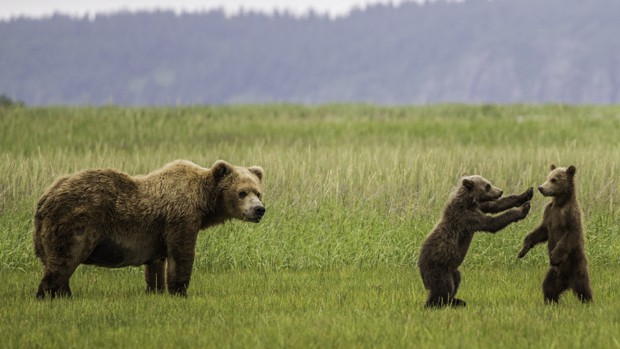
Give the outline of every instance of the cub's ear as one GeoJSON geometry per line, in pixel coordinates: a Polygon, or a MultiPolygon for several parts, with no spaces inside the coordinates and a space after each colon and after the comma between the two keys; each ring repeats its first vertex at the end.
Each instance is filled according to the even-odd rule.
{"type": "Polygon", "coordinates": [[[224,178],[228,175],[233,172],[234,169],[232,165],[223,160],[219,160],[215,162],[211,168],[211,172],[212,172],[214,178],[218,181],[219,181],[224,178]]]}
{"type": "Polygon", "coordinates": [[[462,181],[463,186],[467,189],[470,190],[472,190],[474,187],[474,182],[469,179],[465,178],[462,181]]]}
{"type": "Polygon", "coordinates": [[[576,170],[575,166],[572,165],[568,167],[566,171],[568,175],[573,176],[575,175],[576,171],[576,170]]]}
{"type": "Polygon", "coordinates": [[[253,166],[248,168],[249,171],[258,177],[259,180],[262,181],[263,175],[263,171],[262,167],[258,166],[253,166]]]}
{"type": "Polygon", "coordinates": [[[551,164],[550,169],[552,171],[556,169],[557,168],[555,164],[551,164]]]}

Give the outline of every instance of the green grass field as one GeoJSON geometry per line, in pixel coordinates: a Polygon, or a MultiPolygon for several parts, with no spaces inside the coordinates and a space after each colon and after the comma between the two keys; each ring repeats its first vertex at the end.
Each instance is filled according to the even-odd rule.
{"type": "Polygon", "coordinates": [[[292,105],[164,108],[0,108],[0,348],[48,347],[269,348],[287,347],[346,348],[487,348],[620,348],[620,278],[620,207],[620,106],[478,106],[378,107],[365,105],[294,106],[292,105]],[[111,167],[133,174],[146,173],[180,157],[208,167],[218,158],[239,165],[264,167],[266,217],[259,225],[233,222],[201,232],[189,298],[145,294],[141,268],[110,269],[82,266],[71,279],[74,298],[38,302],[34,297],[41,274],[40,262],[34,258],[31,239],[33,210],[37,199],[56,177],[86,168],[111,167]],[[523,238],[540,220],[545,199],[536,193],[529,217],[497,234],[477,234],[462,268],[463,281],[458,295],[469,303],[465,309],[424,310],[425,293],[415,264],[421,242],[435,224],[451,190],[462,173],[483,175],[510,195],[543,183],[551,163],[577,166],[578,195],[584,215],[595,303],[582,305],[568,292],[556,307],[543,305],[541,285],[548,262],[544,245],[536,248],[523,260],[516,259],[523,238]]]}

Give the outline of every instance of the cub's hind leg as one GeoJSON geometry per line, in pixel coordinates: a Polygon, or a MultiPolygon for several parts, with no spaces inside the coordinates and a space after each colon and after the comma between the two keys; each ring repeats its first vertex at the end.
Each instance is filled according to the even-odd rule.
{"type": "Polygon", "coordinates": [[[431,277],[426,278],[425,286],[430,291],[425,306],[428,308],[438,308],[446,306],[464,306],[465,302],[454,297],[458,283],[455,289],[455,281],[460,284],[460,272],[455,280],[455,273],[447,271],[434,271],[431,277]]]}
{"type": "Polygon", "coordinates": [[[586,303],[592,301],[593,297],[588,274],[586,273],[580,273],[574,276],[572,283],[572,289],[575,294],[582,303],[586,303]]]}
{"type": "Polygon", "coordinates": [[[461,274],[459,270],[458,269],[453,271],[452,275],[453,281],[453,292],[451,295],[452,299],[451,300],[451,305],[454,306],[466,306],[466,302],[461,299],[457,298],[456,297],[461,281],[461,274]]]}
{"type": "Polygon", "coordinates": [[[564,278],[556,267],[551,267],[548,272],[543,282],[543,292],[545,303],[548,304],[558,303],[560,295],[568,288],[568,280],[564,278]]]}

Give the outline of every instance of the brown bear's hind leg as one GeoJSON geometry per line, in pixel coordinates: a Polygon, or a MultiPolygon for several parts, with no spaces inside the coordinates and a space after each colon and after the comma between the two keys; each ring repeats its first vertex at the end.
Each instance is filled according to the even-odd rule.
{"type": "Polygon", "coordinates": [[[161,293],[165,291],[165,258],[160,260],[154,261],[149,264],[146,264],[144,270],[145,280],[147,285],[146,292],[156,292],[161,293]]]}
{"type": "Polygon", "coordinates": [[[63,267],[62,271],[55,271],[46,266],[44,275],[40,283],[36,296],[40,299],[44,299],[47,294],[52,298],[59,297],[71,297],[72,293],[69,284],[69,279],[75,270],[76,266],[71,266],[67,265],[63,267]]]}
{"type": "Polygon", "coordinates": [[[452,274],[453,282],[453,292],[450,296],[455,297],[458,291],[460,285],[461,279],[461,274],[459,270],[455,270],[452,274]]]}
{"type": "Polygon", "coordinates": [[[457,285],[455,285],[455,281],[460,283],[460,274],[457,270],[458,275],[457,279],[454,272],[450,272],[442,274],[434,273],[435,278],[428,281],[427,287],[429,291],[429,295],[425,307],[430,308],[440,308],[446,306],[458,307],[467,305],[464,301],[453,297],[456,292],[457,285]]]}
{"type": "Polygon", "coordinates": [[[546,304],[551,304],[558,303],[560,295],[568,288],[568,281],[562,278],[557,268],[551,267],[548,272],[543,282],[543,289],[544,299],[546,304]]]}
{"type": "Polygon", "coordinates": [[[455,297],[458,291],[460,285],[461,279],[461,274],[459,270],[455,270],[452,274],[453,280],[453,292],[450,297],[453,297],[450,302],[450,305],[454,307],[466,306],[466,302],[461,299],[455,297]]]}
{"type": "Polygon", "coordinates": [[[591,288],[589,282],[589,278],[587,274],[584,276],[576,276],[577,280],[573,281],[573,285],[572,289],[575,294],[582,303],[586,303],[592,301],[592,293],[591,288]]]}

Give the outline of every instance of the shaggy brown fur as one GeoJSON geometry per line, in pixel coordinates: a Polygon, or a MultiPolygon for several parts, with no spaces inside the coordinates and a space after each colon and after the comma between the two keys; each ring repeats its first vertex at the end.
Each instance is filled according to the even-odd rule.
{"type": "Polygon", "coordinates": [[[542,195],[552,198],[551,202],[544,208],[543,222],[529,234],[525,238],[523,247],[518,256],[520,258],[524,257],[531,248],[540,243],[547,241],[547,245],[550,263],[550,267],[543,283],[543,290],[545,303],[557,303],[561,294],[570,287],[582,302],[588,302],[592,300],[592,292],[590,286],[587,261],[584,248],[584,236],[581,218],[581,211],[576,197],[574,177],[576,172],[576,167],[561,168],[551,165],[551,171],[545,183],[538,188],[542,195]]]}
{"type": "Polygon", "coordinates": [[[145,278],[148,291],[164,291],[166,285],[171,294],[185,295],[190,281],[195,252],[195,246],[199,230],[236,218],[244,221],[259,222],[266,211],[261,201],[263,170],[259,167],[236,167],[220,159],[210,169],[179,159],[147,175],[132,176],[110,169],[87,170],[57,179],[39,200],[34,220],[34,252],[42,260],[44,275],[37,291],[37,297],[71,296],[69,280],[79,264],[90,264],[112,268],[145,265],[145,278]]]}
{"type": "Polygon", "coordinates": [[[508,225],[526,217],[530,208],[529,200],[533,197],[533,189],[529,188],[525,193],[501,198],[502,192],[481,176],[470,176],[462,178],[460,186],[456,188],[443,212],[442,218],[431,232],[422,246],[418,261],[418,265],[425,288],[430,292],[426,302],[426,307],[459,306],[465,306],[466,302],[455,297],[462,277],[458,269],[465,257],[473,237],[473,232],[482,231],[496,233],[508,225]],[[507,211],[495,216],[488,215],[485,213],[497,213],[507,211]]]}

